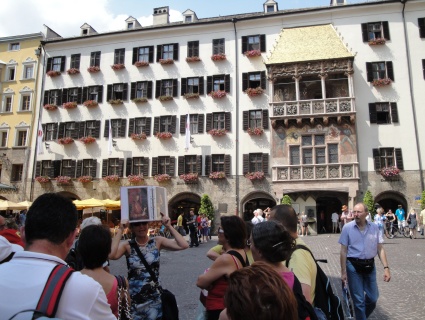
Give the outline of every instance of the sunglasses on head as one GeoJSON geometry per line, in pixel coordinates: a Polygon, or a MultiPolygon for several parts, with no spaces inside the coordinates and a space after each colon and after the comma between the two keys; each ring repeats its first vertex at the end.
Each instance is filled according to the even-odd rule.
{"type": "Polygon", "coordinates": [[[132,223],[129,225],[136,227],[143,225],[144,225],[144,226],[148,224],[148,222],[134,222],[136,223],[132,223]]]}

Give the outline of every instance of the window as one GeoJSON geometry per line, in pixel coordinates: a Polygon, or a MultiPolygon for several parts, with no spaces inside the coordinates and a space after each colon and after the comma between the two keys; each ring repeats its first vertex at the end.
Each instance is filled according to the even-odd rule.
{"type": "Polygon", "coordinates": [[[75,178],[75,174],[76,162],[75,160],[66,159],[61,161],[61,171],[60,171],[62,176],[68,176],[72,178],[75,178]]]}
{"type": "Polygon", "coordinates": [[[169,132],[174,134],[176,131],[176,116],[169,116],[165,115],[167,116],[155,117],[154,120],[154,134],[158,133],[159,132],[169,132]]]}
{"type": "Polygon", "coordinates": [[[136,118],[130,119],[128,136],[131,137],[131,134],[135,133],[138,134],[144,133],[148,136],[150,136],[151,130],[151,118],[149,117],[139,117],[141,118],[136,118]]]}
{"type": "Polygon", "coordinates": [[[127,29],[133,29],[134,27],[134,23],[132,22],[128,22],[127,25],[127,29]]]}
{"type": "Polygon", "coordinates": [[[94,178],[96,177],[97,162],[96,159],[85,159],[81,161],[82,171],[80,175],[76,174],[79,176],[90,176],[94,178]]]}
{"type": "Polygon", "coordinates": [[[213,45],[212,51],[213,56],[215,54],[225,54],[225,39],[223,38],[219,39],[213,39],[213,41],[212,45],[213,45]]]}
{"type": "Polygon", "coordinates": [[[58,129],[58,124],[56,123],[49,123],[41,125],[43,126],[43,130],[44,140],[47,141],[52,141],[57,139],[58,129]]]}
{"type": "Polygon", "coordinates": [[[14,42],[16,43],[10,43],[9,47],[9,51],[15,51],[20,50],[20,43],[18,42],[14,42]]]}
{"type": "MultiPolygon", "coordinates": [[[[187,57],[198,57],[199,55],[199,41],[189,41],[187,45],[187,57]]],[[[188,18],[188,16],[185,17],[188,18]]],[[[190,15],[189,18],[191,18],[190,15]]]]}
{"type": "Polygon", "coordinates": [[[6,71],[6,81],[15,81],[16,79],[16,66],[7,66],[6,71]]]}
{"type": "Polygon", "coordinates": [[[230,176],[231,172],[231,170],[230,155],[220,154],[213,154],[211,155],[206,155],[205,158],[205,174],[208,175],[212,172],[217,172],[221,171],[225,172],[225,176],[230,176]]]}
{"type": "Polygon", "coordinates": [[[185,156],[179,156],[178,159],[178,175],[186,174],[191,173],[197,173],[198,175],[202,175],[202,156],[192,155],[187,155],[185,156]]]}
{"type": "Polygon", "coordinates": [[[62,122],[60,123],[59,124],[58,135],[58,139],[66,137],[70,137],[74,139],[78,139],[79,137],[79,126],[77,122],[62,122]]]}
{"type": "Polygon", "coordinates": [[[84,136],[83,135],[87,137],[90,136],[95,138],[99,138],[100,136],[100,120],[91,120],[85,122],[85,128],[84,133],[80,133],[80,136],[84,136]]]}
{"type": "Polygon", "coordinates": [[[131,90],[130,99],[132,100],[136,98],[144,98],[151,99],[152,97],[152,81],[140,81],[138,82],[132,82],[131,85],[131,90]]]}
{"type": "Polygon", "coordinates": [[[212,91],[224,91],[228,93],[230,93],[230,76],[231,75],[227,74],[225,75],[221,75],[207,76],[207,92],[209,93],[212,91]]]}
{"type": "MultiPolygon", "coordinates": [[[[203,133],[204,131],[204,114],[190,114],[190,135],[194,134],[203,133]]],[[[181,115],[180,118],[180,133],[185,135],[186,131],[186,123],[187,115],[181,115]]]]}
{"type": "Polygon", "coordinates": [[[367,75],[367,80],[368,82],[372,82],[375,80],[390,78],[393,82],[394,80],[393,65],[391,61],[387,61],[385,62],[376,62],[366,63],[367,75]]]}
{"type": "Polygon", "coordinates": [[[23,79],[30,79],[34,78],[34,65],[32,64],[30,65],[24,65],[23,70],[23,79]]]}
{"type": "Polygon", "coordinates": [[[107,171],[108,169],[107,175],[117,175],[121,177],[122,175],[122,168],[121,168],[123,164],[120,160],[122,160],[123,159],[114,158],[110,158],[112,159],[108,159],[108,164],[107,171]]]}
{"type": "MultiPolygon", "coordinates": [[[[126,129],[126,119],[111,119],[112,130],[112,137],[115,138],[121,137],[125,137],[126,129]]],[[[105,120],[104,138],[108,138],[109,136],[109,120],[105,120]]]]}
{"type": "Polygon", "coordinates": [[[75,54],[71,55],[71,57],[70,68],[80,69],[80,66],[81,54],[75,54]]]}
{"type": "Polygon", "coordinates": [[[97,52],[91,52],[90,57],[90,67],[91,67],[95,66],[100,67],[101,52],[99,51],[95,51],[97,52]]]}
{"type": "Polygon", "coordinates": [[[268,111],[267,109],[259,109],[255,110],[243,111],[243,130],[253,129],[258,128],[268,129],[268,124],[269,120],[268,111]]]}
{"type": "Polygon", "coordinates": [[[266,12],[274,12],[275,11],[274,6],[275,5],[267,5],[266,10],[266,12]]]}
{"type": "Polygon", "coordinates": [[[178,43],[175,43],[171,44],[157,45],[157,61],[158,63],[160,59],[165,59],[178,60],[178,47],[179,49],[178,43]]]}
{"type": "Polygon", "coordinates": [[[328,149],[328,162],[331,163],[337,163],[339,162],[338,155],[338,145],[336,144],[329,144],[327,145],[328,149]]]}
{"type": "Polygon", "coordinates": [[[258,50],[262,52],[265,52],[266,50],[265,34],[261,34],[263,35],[258,35],[242,36],[242,53],[243,53],[247,52],[245,51],[258,50]]]}
{"type": "Polygon", "coordinates": [[[13,97],[11,96],[5,96],[4,99],[4,103],[3,112],[12,112],[13,101],[13,97]]]}
{"type": "Polygon", "coordinates": [[[225,164],[224,163],[224,154],[219,154],[221,155],[212,155],[212,171],[215,172],[220,171],[224,171],[225,164]]]}
{"type": "Polygon", "coordinates": [[[261,172],[268,173],[268,154],[258,153],[252,153],[248,154],[244,154],[243,157],[243,173],[245,174],[249,172],[261,172]]]}
{"type": "Polygon", "coordinates": [[[374,22],[361,24],[363,42],[367,42],[371,40],[381,39],[383,38],[390,41],[389,25],[387,21],[383,21],[381,22],[374,22]]]}
{"type": "Polygon", "coordinates": [[[401,148],[380,148],[378,149],[373,149],[373,154],[375,170],[379,170],[386,167],[396,166],[399,169],[403,170],[404,168],[402,153],[402,152],[401,148]]]}
{"type": "Polygon", "coordinates": [[[115,49],[114,52],[114,64],[124,64],[125,62],[125,49],[123,48],[119,48],[121,49],[115,49]]]}
{"type": "Polygon", "coordinates": [[[196,173],[197,171],[197,157],[193,155],[191,156],[185,156],[185,173],[196,173]]]}
{"type": "Polygon", "coordinates": [[[185,16],[185,22],[192,22],[192,16],[185,16]]]}
{"type": "Polygon", "coordinates": [[[53,170],[53,165],[52,161],[48,160],[46,160],[41,162],[41,169],[40,176],[48,176],[52,178],[54,177],[53,170]]]}
{"type": "Polygon", "coordinates": [[[182,78],[181,81],[181,95],[183,96],[186,94],[196,94],[203,95],[204,93],[204,78],[202,77],[191,77],[189,78],[182,78]]]}
{"type": "Polygon", "coordinates": [[[262,72],[257,72],[243,73],[242,75],[242,79],[243,83],[242,88],[243,92],[249,88],[257,88],[259,87],[265,90],[266,88],[266,81],[267,83],[265,71],[260,71],[262,72]]]}
{"type": "Polygon", "coordinates": [[[120,99],[121,100],[126,101],[128,97],[128,83],[115,83],[117,84],[112,84],[107,86],[107,100],[116,100],[120,99]]]}
{"type": "Polygon", "coordinates": [[[0,131],[0,147],[3,148],[7,147],[8,131],[0,131]]]}
{"type": "Polygon", "coordinates": [[[13,164],[12,167],[11,181],[22,181],[23,169],[23,164],[13,164]]]}
{"type": "Polygon", "coordinates": [[[164,156],[159,156],[161,157],[156,157],[152,158],[152,176],[154,176],[160,174],[167,174],[171,176],[175,176],[175,159],[174,157],[164,156]]]}
{"type": "Polygon", "coordinates": [[[331,163],[338,163],[338,144],[326,144],[325,135],[305,135],[301,137],[301,146],[290,146],[289,149],[290,157],[289,155],[291,165],[297,165],[301,164],[306,165],[322,164],[331,163]]]}
{"type": "Polygon", "coordinates": [[[31,96],[30,94],[26,94],[21,96],[21,103],[20,110],[23,111],[29,111],[31,108],[31,96]]]}
{"type": "Polygon", "coordinates": [[[177,97],[178,94],[177,87],[178,84],[177,79],[167,79],[165,80],[157,80],[156,83],[156,90],[155,97],[158,98],[161,96],[168,96],[177,97]]]}
{"type": "Polygon", "coordinates": [[[390,103],[386,102],[384,103],[370,103],[369,106],[370,123],[383,124],[398,123],[398,116],[397,103],[390,103]]]}
{"type": "Polygon", "coordinates": [[[64,72],[65,70],[65,56],[57,56],[59,57],[54,57],[48,58],[47,63],[47,71],[53,71],[64,72]]]}
{"type": "Polygon", "coordinates": [[[68,102],[76,102],[77,104],[81,103],[82,88],[70,88],[68,89],[63,89],[63,96],[65,101],[68,102]]]}
{"type": "Polygon", "coordinates": [[[289,150],[290,152],[290,165],[299,165],[300,163],[300,147],[298,146],[290,146],[289,150]]]}
{"type": "Polygon", "coordinates": [[[213,113],[207,114],[206,121],[206,130],[207,132],[211,130],[212,129],[224,129],[228,131],[231,131],[231,113],[229,112],[219,112],[217,113],[213,113]]]}
{"type": "Polygon", "coordinates": [[[49,91],[45,91],[44,98],[44,105],[49,104],[59,106],[63,103],[62,102],[61,90],[51,90],[49,91]]]}
{"type": "Polygon", "coordinates": [[[136,175],[141,175],[146,177],[149,176],[149,158],[145,157],[135,157],[133,158],[128,158],[127,161],[127,176],[131,174],[136,175]]]}
{"type": "Polygon", "coordinates": [[[26,146],[27,140],[27,133],[28,133],[27,129],[23,130],[18,130],[16,136],[16,141],[15,146],[19,147],[23,147],[26,146]]]}
{"type": "Polygon", "coordinates": [[[97,86],[94,86],[84,87],[82,93],[83,91],[83,97],[82,101],[91,100],[98,101],[96,102],[101,103],[103,100],[103,86],[101,85],[97,86]]]}
{"type": "Polygon", "coordinates": [[[425,18],[418,18],[418,20],[419,34],[420,38],[425,38],[425,18]]]}
{"type": "Polygon", "coordinates": [[[154,46],[148,46],[144,47],[139,47],[133,48],[133,64],[138,61],[140,62],[144,62],[153,63],[154,51],[154,46]]]}

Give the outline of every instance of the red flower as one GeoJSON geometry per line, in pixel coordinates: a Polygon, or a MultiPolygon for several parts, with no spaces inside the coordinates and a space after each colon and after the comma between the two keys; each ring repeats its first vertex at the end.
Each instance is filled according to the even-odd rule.
{"type": "Polygon", "coordinates": [[[139,67],[149,66],[149,62],[145,61],[136,61],[134,64],[134,66],[139,67]]]}
{"type": "Polygon", "coordinates": [[[115,64],[111,65],[111,68],[116,71],[118,70],[125,69],[125,65],[123,64],[115,64]]]}
{"type": "Polygon", "coordinates": [[[208,131],[208,135],[209,134],[213,136],[222,136],[226,135],[228,131],[225,129],[212,129],[208,131]]]}
{"type": "Polygon", "coordinates": [[[98,106],[98,102],[95,100],[86,100],[83,104],[84,106],[89,107],[94,107],[98,106]]]}
{"type": "Polygon", "coordinates": [[[244,55],[248,57],[256,57],[261,56],[261,51],[259,50],[251,50],[244,52],[244,55]]]}
{"type": "Polygon", "coordinates": [[[211,91],[208,95],[215,99],[220,99],[224,97],[226,97],[227,94],[226,91],[222,90],[217,90],[219,91],[211,91]]]}
{"type": "Polygon", "coordinates": [[[47,72],[47,76],[51,77],[55,77],[61,75],[61,73],[62,72],[58,71],[51,70],[47,72]]]}
{"type": "Polygon", "coordinates": [[[79,74],[80,72],[80,70],[76,68],[71,68],[67,70],[68,75],[72,75],[79,74]]]}
{"type": "Polygon", "coordinates": [[[221,53],[219,54],[214,54],[211,56],[211,60],[216,61],[222,61],[227,59],[225,54],[221,53]]]}
{"type": "Polygon", "coordinates": [[[90,73],[96,73],[100,71],[100,67],[98,66],[91,66],[87,68],[87,71],[90,73]]]}

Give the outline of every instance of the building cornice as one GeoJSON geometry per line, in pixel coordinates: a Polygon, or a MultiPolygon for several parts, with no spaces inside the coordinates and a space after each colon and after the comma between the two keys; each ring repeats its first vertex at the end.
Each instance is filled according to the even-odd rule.
{"type": "Polygon", "coordinates": [[[20,40],[30,40],[39,38],[43,38],[43,36],[41,32],[37,33],[36,33],[20,35],[6,37],[0,38],[0,43],[15,41],[20,40]]]}

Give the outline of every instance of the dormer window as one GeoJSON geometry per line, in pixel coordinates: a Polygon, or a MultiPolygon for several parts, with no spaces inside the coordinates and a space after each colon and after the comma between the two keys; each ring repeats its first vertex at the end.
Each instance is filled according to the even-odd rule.
{"type": "Polygon", "coordinates": [[[133,22],[129,22],[127,25],[127,29],[133,29],[134,27],[134,23],[133,22]]]}
{"type": "Polygon", "coordinates": [[[192,22],[192,16],[185,16],[185,22],[192,22]]]}
{"type": "Polygon", "coordinates": [[[274,5],[268,5],[266,8],[267,12],[274,12],[274,5]]]}
{"type": "Polygon", "coordinates": [[[89,29],[82,29],[81,34],[84,35],[88,35],[89,29]]]}
{"type": "Polygon", "coordinates": [[[264,12],[266,13],[273,12],[277,12],[278,10],[278,5],[276,1],[272,0],[268,0],[263,4],[264,12]]]}

